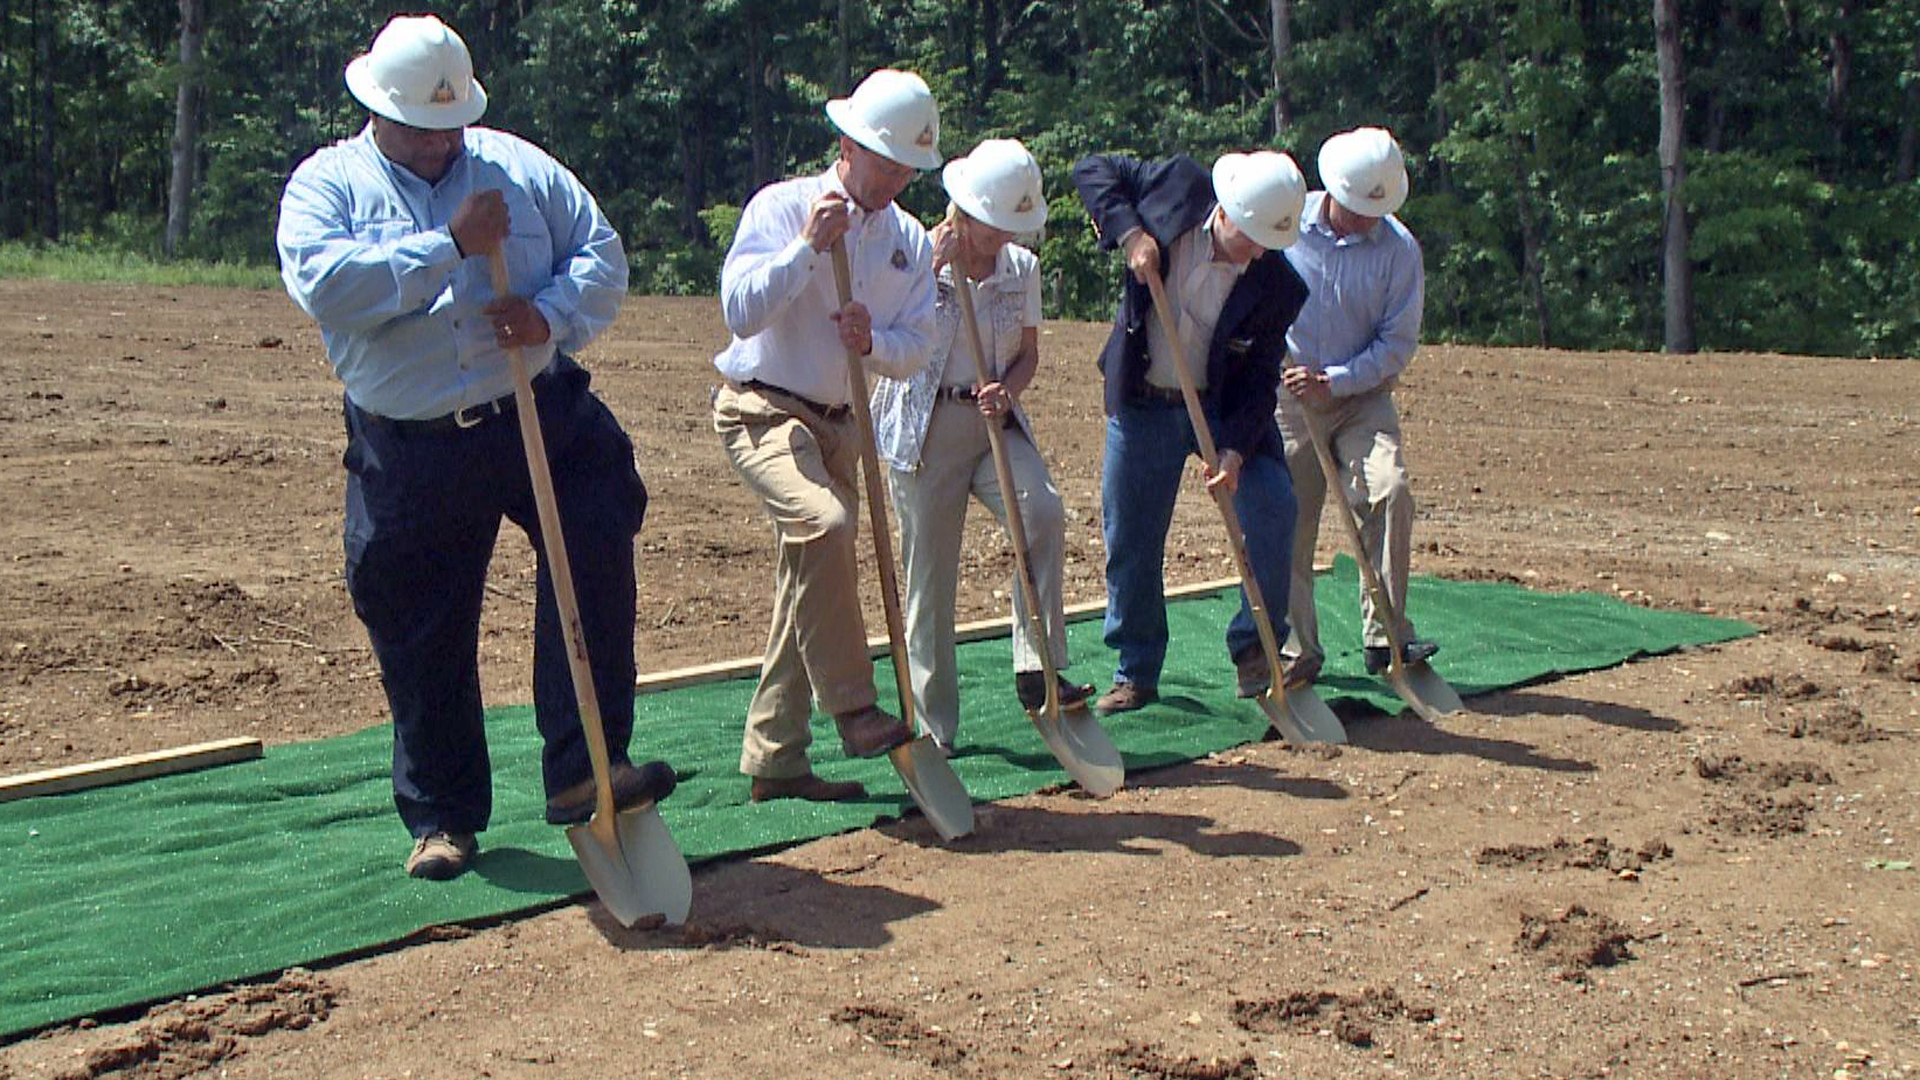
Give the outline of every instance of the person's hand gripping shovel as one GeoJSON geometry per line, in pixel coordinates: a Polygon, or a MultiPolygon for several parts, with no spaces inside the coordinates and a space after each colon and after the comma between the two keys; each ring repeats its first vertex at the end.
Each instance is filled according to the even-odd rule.
{"type": "MultiPolygon", "coordinates": [[[[849,347],[846,352],[850,394],[860,437],[863,483],[867,498],[901,716],[909,731],[916,730],[888,520],[885,512],[864,369],[859,351],[849,347]]],[[[889,758],[914,801],[942,838],[950,841],[969,834],[973,828],[972,801],[951,765],[929,736],[921,734],[889,751],[889,758]]],[[[841,307],[852,302],[851,276],[843,238],[834,240],[832,258],[841,307]]]]}
{"type": "Polygon", "coordinates": [[[1368,554],[1355,508],[1349,503],[1327,437],[1316,418],[1312,407],[1302,403],[1301,411],[1306,420],[1309,437],[1326,480],[1329,501],[1339,504],[1338,516],[1348,538],[1363,581],[1381,620],[1385,623],[1390,645],[1386,680],[1398,696],[1429,724],[1442,715],[1461,711],[1464,706],[1456,691],[1426,663],[1405,663],[1404,623],[1368,554]]]}
{"type": "MultiPolygon", "coordinates": [[[[1024,595],[1030,633],[1042,660],[1047,695],[1042,711],[1028,711],[1046,746],[1070,776],[1092,795],[1103,798],[1112,795],[1125,782],[1124,762],[1110,738],[1084,704],[1064,713],[1059,703],[1059,683],[1037,583],[1030,561],[1028,541],[1000,423],[987,421],[990,447],[1006,514],[1006,526],[1014,552],[1019,583],[1024,595]]],[[[959,297],[980,384],[993,382],[979,334],[972,299],[972,281],[955,265],[959,297]]]]}
{"type": "MultiPolygon", "coordinates": [[[[590,669],[576,595],[530,378],[521,349],[510,345],[507,351],[514,384],[515,402],[545,549],[597,792],[595,811],[587,823],[567,827],[566,834],[589,882],[609,913],[625,927],[645,916],[660,913],[670,925],[683,923],[691,907],[690,869],[653,804],[622,810],[616,809],[602,718],[590,669]]],[[[488,256],[493,287],[497,297],[509,297],[511,289],[503,252],[498,247],[488,256]]]]}
{"type": "MultiPolygon", "coordinates": [[[[1243,534],[1233,505],[1231,493],[1218,485],[1211,490],[1224,522],[1246,597],[1270,670],[1269,686],[1257,699],[1275,731],[1290,743],[1313,742],[1346,743],[1348,739],[1342,723],[1309,686],[1285,687],[1278,643],[1258,583],[1252,572],[1243,534]]],[[[1174,354],[1174,362],[1189,418],[1203,460],[1210,470],[1218,470],[1218,457],[1158,269],[1143,272],[1153,303],[1174,354]]]]}

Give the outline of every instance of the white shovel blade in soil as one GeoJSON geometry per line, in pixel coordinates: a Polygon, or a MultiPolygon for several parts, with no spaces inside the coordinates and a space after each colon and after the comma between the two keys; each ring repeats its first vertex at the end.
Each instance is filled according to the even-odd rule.
{"type": "Polygon", "coordinates": [[[662,915],[669,926],[683,924],[690,910],[692,891],[689,867],[656,809],[650,806],[616,813],[611,842],[595,830],[592,822],[569,827],[566,831],[582,869],[607,911],[623,926],[630,926],[648,915],[662,915]]]}
{"type": "Polygon", "coordinates": [[[901,777],[912,799],[942,838],[950,842],[973,831],[972,801],[949,762],[930,737],[922,736],[889,751],[889,759],[901,777]]]}

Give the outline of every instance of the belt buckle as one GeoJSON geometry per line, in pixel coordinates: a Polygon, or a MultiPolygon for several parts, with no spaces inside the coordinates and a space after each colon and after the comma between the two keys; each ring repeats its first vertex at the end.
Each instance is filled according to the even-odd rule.
{"type": "Polygon", "coordinates": [[[468,429],[479,425],[487,419],[480,410],[490,409],[495,416],[502,412],[498,399],[486,402],[462,406],[453,413],[454,424],[461,429],[468,429]]]}

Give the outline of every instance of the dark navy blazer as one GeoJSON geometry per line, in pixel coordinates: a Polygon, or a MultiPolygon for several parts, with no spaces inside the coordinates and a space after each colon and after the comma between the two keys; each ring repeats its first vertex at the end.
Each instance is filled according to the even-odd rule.
{"type": "MultiPolygon", "coordinates": [[[[1287,331],[1307,299],[1308,288],[1280,251],[1269,251],[1252,261],[1226,297],[1207,353],[1205,407],[1215,418],[1213,435],[1221,452],[1232,448],[1248,459],[1258,453],[1284,458],[1274,417],[1287,331]]],[[[1184,154],[1153,163],[1119,155],[1090,155],[1074,165],[1072,178],[1095,226],[1101,250],[1113,249],[1135,227],[1143,228],[1159,244],[1164,272],[1174,240],[1204,223],[1216,202],[1209,172],[1184,154]]],[[[1111,417],[1123,403],[1142,394],[1149,362],[1147,320],[1155,317],[1150,291],[1123,268],[1124,287],[1111,334],[1098,360],[1105,379],[1105,411],[1111,417]]]]}

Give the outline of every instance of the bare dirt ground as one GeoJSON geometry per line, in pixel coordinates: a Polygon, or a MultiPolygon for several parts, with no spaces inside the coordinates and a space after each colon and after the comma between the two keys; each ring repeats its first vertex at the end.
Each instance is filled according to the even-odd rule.
{"type": "MultiPolygon", "coordinates": [[[[1404,717],[1350,716],[1351,747],[1304,752],[1270,742],[1145,776],[1104,804],[1060,790],[981,809],[977,835],[943,846],[920,819],[697,871],[694,922],[682,930],[620,931],[588,904],[481,930],[450,928],[388,953],[168,1004],[137,1018],[64,1026],[0,1049],[0,1077],[229,1077],[1036,1076],[1082,1077],[1435,1076],[1855,1077],[1920,1074],[1920,762],[1919,364],[1748,355],[1662,356],[1434,347],[1419,356],[1400,393],[1420,508],[1417,570],[1743,617],[1764,628],[1757,639],[1483,697],[1436,729],[1404,717]]],[[[0,282],[0,774],[251,733],[273,745],[382,723],[379,681],[341,585],[339,396],[312,326],[278,293],[0,282]]],[[[637,442],[654,506],[641,540],[640,654],[643,671],[757,653],[764,636],[769,534],[706,426],[707,360],[724,339],[713,302],[637,300],[584,360],[637,442]]],[[[1070,512],[1070,602],[1102,598],[1098,519],[1099,387],[1090,361],[1103,327],[1049,324],[1031,409],[1070,512]]],[[[511,532],[496,561],[482,646],[490,701],[528,701],[532,554],[511,532]]],[[[1177,521],[1172,583],[1223,577],[1231,568],[1210,503],[1187,494],[1177,521]]],[[[962,618],[1000,614],[1006,545],[973,515],[962,618]]]]}

